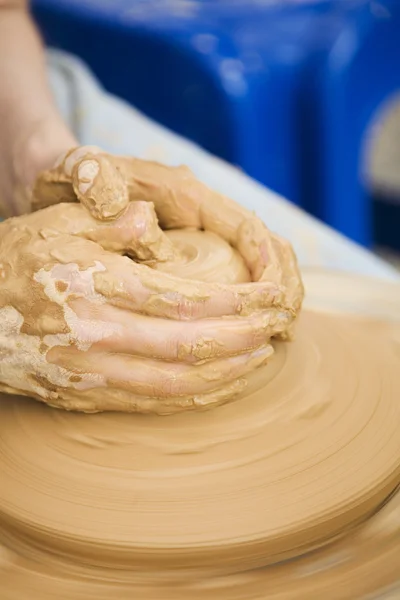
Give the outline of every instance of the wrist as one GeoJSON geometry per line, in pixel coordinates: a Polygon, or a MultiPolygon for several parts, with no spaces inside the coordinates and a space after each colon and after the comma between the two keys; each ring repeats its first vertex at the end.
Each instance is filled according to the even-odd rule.
{"type": "Polygon", "coordinates": [[[38,174],[42,171],[52,167],[58,157],[72,147],[77,145],[75,138],[59,116],[57,114],[34,122],[24,128],[14,139],[7,152],[7,158],[4,162],[7,167],[7,176],[3,186],[3,193],[4,213],[8,216],[13,216],[30,212],[30,190],[38,174]]]}
{"type": "Polygon", "coordinates": [[[39,173],[44,170],[52,167],[56,160],[61,154],[78,145],[76,139],[59,116],[55,115],[54,117],[46,118],[34,123],[22,133],[19,137],[15,139],[12,152],[12,160],[15,179],[20,185],[30,187],[39,173]]]}

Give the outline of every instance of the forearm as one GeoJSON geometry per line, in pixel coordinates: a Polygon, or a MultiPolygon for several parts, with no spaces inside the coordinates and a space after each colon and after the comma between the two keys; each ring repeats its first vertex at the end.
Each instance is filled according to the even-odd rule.
{"type": "Polygon", "coordinates": [[[16,187],[30,185],[39,171],[50,166],[58,155],[76,143],[72,134],[63,122],[54,103],[46,78],[44,53],[41,41],[29,14],[27,4],[24,0],[0,0],[0,194],[0,213],[8,215],[22,212],[17,200],[16,187]]]}

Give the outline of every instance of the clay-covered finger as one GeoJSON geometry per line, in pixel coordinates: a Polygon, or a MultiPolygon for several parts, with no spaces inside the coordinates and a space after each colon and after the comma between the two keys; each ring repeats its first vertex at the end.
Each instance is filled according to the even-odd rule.
{"type": "MultiPolygon", "coordinates": [[[[113,232],[115,237],[113,237],[115,244],[117,239],[123,240],[124,247],[123,252],[131,257],[135,258],[141,262],[152,263],[161,263],[167,261],[173,261],[178,256],[179,252],[165,234],[159,226],[157,216],[153,204],[142,201],[138,201],[133,203],[130,203],[124,214],[109,225],[113,232]]],[[[100,243],[104,248],[103,237],[104,227],[100,227],[99,234],[95,239],[91,237],[84,236],[100,243]]]]}
{"type": "MultiPolygon", "coordinates": [[[[297,261],[292,245],[285,239],[273,233],[272,238],[272,242],[282,270],[282,276],[281,281],[285,290],[285,305],[292,308],[296,313],[300,310],[304,296],[304,288],[297,261]]],[[[260,279],[267,280],[269,275],[267,268],[260,279]]]]}
{"type": "MultiPolygon", "coordinates": [[[[154,270],[145,265],[136,263],[127,257],[114,254],[105,250],[97,243],[68,234],[61,234],[52,228],[42,228],[34,238],[33,252],[51,257],[45,269],[48,278],[67,290],[66,294],[72,294],[77,297],[92,296],[100,303],[108,302],[113,305],[135,312],[152,316],[180,320],[188,320],[235,315],[249,315],[270,307],[283,308],[283,289],[270,282],[260,282],[229,285],[180,279],[154,270]]],[[[37,215],[30,215],[29,219],[34,219],[37,215]]]]}
{"type": "Polygon", "coordinates": [[[151,263],[173,260],[177,253],[171,242],[158,225],[157,217],[153,205],[145,202],[130,203],[124,214],[115,220],[102,222],[93,218],[81,205],[66,205],[57,223],[62,223],[63,231],[82,237],[97,243],[105,250],[116,253],[125,254],[141,262],[151,263]]]}
{"type": "Polygon", "coordinates": [[[74,164],[72,171],[72,185],[75,193],[80,202],[84,205],[93,217],[100,220],[107,220],[114,219],[121,215],[127,207],[129,202],[129,198],[127,185],[124,179],[116,167],[110,163],[106,155],[100,154],[88,154],[74,164]]]}
{"type": "Polygon", "coordinates": [[[120,254],[125,254],[139,261],[150,264],[174,260],[177,255],[178,251],[158,225],[157,217],[152,204],[144,202],[136,202],[130,204],[122,216],[112,221],[99,221],[90,215],[86,209],[79,204],[68,204],[64,203],[46,208],[39,212],[32,213],[24,217],[26,224],[39,231],[45,228],[56,233],[78,236],[97,243],[105,250],[120,254]]]}
{"type": "Polygon", "coordinates": [[[66,202],[77,202],[78,200],[72,185],[72,171],[76,163],[89,153],[93,155],[103,151],[95,146],[80,146],[69,150],[61,155],[57,160],[53,168],[40,172],[36,179],[32,191],[31,205],[33,211],[39,210],[47,207],[66,202]]]}
{"type": "Polygon", "coordinates": [[[125,311],[109,305],[94,305],[88,301],[81,299],[70,302],[70,306],[82,323],[88,323],[89,328],[94,321],[105,322],[112,325],[114,332],[93,346],[92,350],[129,354],[138,356],[190,363],[236,355],[254,350],[268,343],[271,337],[285,331],[292,320],[292,313],[272,308],[251,317],[236,317],[217,319],[204,319],[192,322],[186,321],[179,322],[166,319],[158,319],[125,311]]]}
{"type": "MultiPolygon", "coordinates": [[[[54,402],[54,406],[65,409],[89,413],[109,411],[114,411],[130,413],[135,412],[168,415],[184,411],[209,409],[223,404],[232,400],[245,390],[247,383],[245,377],[231,381],[223,387],[204,394],[200,394],[163,398],[152,396],[146,396],[135,393],[131,389],[112,388],[104,386],[97,386],[75,389],[65,387],[54,402]]],[[[79,380],[81,375],[75,373],[70,375],[76,386],[80,385],[79,380]]]]}
{"type": "Polygon", "coordinates": [[[99,148],[95,146],[81,146],[70,151],[60,158],[52,172],[61,173],[64,178],[71,183],[75,196],[87,209],[94,218],[101,220],[109,220],[120,216],[128,206],[129,201],[127,185],[118,168],[109,161],[108,156],[99,148]]]}
{"type": "MultiPolygon", "coordinates": [[[[134,158],[109,156],[109,160],[118,168],[121,174],[128,184],[130,199],[136,200],[140,199],[153,202],[162,227],[168,229],[190,227],[210,231],[218,235],[235,247],[237,246],[237,237],[239,229],[249,220],[253,221],[258,218],[252,212],[225,196],[211,189],[197,179],[191,171],[186,166],[171,167],[154,162],[134,158]]],[[[264,226],[266,233],[269,230],[264,226]]]]}
{"type": "Polygon", "coordinates": [[[234,243],[237,229],[243,220],[252,214],[239,205],[218,193],[212,190],[196,179],[192,172],[186,166],[170,167],[159,163],[127,157],[120,157],[110,156],[109,160],[117,166],[128,185],[130,200],[136,200],[140,199],[153,202],[162,227],[168,229],[188,227],[203,228],[218,234],[230,243],[234,243]]]}
{"type": "Polygon", "coordinates": [[[60,173],[71,182],[72,180],[73,171],[77,163],[78,163],[88,155],[95,155],[104,154],[103,150],[97,146],[91,145],[83,145],[71,149],[59,157],[56,162],[53,169],[50,171],[60,173]]]}
{"type": "Polygon", "coordinates": [[[255,281],[272,281],[281,285],[285,292],[285,306],[290,307],[296,312],[300,309],[304,294],[304,290],[295,254],[292,246],[288,241],[275,234],[270,232],[259,218],[255,216],[242,223],[238,230],[237,237],[237,249],[245,260],[255,281]]]}
{"type": "Polygon", "coordinates": [[[261,279],[266,279],[280,283],[283,275],[282,268],[272,239],[272,235],[262,221],[254,215],[243,221],[238,228],[236,235],[236,248],[244,259],[251,273],[253,280],[257,281],[261,279]]]}
{"type": "Polygon", "coordinates": [[[128,390],[138,395],[159,398],[167,398],[192,395],[199,395],[222,389],[234,380],[239,379],[265,363],[273,353],[272,346],[267,346],[246,354],[222,359],[213,360],[204,364],[188,365],[177,362],[168,362],[119,354],[72,351],[68,348],[58,347],[51,349],[46,358],[52,363],[61,366],[65,364],[79,376],[79,373],[89,373],[100,376],[108,387],[112,388],[128,390]]]}
{"type": "Polygon", "coordinates": [[[135,263],[126,257],[115,256],[105,252],[98,258],[102,267],[94,274],[94,283],[96,291],[104,296],[111,304],[148,315],[181,320],[191,320],[210,317],[218,317],[234,315],[248,315],[270,307],[284,308],[284,294],[282,288],[269,281],[228,285],[181,279],[153,270],[146,266],[135,263]]]}

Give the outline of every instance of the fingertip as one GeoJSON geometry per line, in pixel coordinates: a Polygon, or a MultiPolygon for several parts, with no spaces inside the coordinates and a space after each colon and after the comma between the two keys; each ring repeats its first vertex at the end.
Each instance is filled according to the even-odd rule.
{"type": "Polygon", "coordinates": [[[63,158],[61,157],[61,161],[58,166],[64,163],[63,168],[65,175],[72,178],[73,170],[76,164],[89,155],[94,155],[99,154],[103,152],[103,150],[97,146],[91,146],[80,146],[73,148],[66,153],[63,158]]]}
{"type": "Polygon", "coordinates": [[[113,220],[119,218],[126,209],[129,204],[129,193],[126,183],[117,169],[111,163],[106,156],[97,156],[89,154],[75,161],[72,171],[72,182],[74,190],[81,203],[83,204],[93,217],[99,220],[113,220]]]}
{"type": "Polygon", "coordinates": [[[96,177],[99,173],[100,167],[97,161],[92,159],[84,159],[76,165],[77,169],[77,187],[80,194],[85,194],[92,186],[96,177]]]}

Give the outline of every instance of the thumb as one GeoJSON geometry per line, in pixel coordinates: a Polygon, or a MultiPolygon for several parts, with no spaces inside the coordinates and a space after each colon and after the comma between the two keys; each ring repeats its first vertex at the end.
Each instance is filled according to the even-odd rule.
{"type": "Polygon", "coordinates": [[[111,163],[106,154],[99,148],[95,146],[81,146],[70,150],[59,158],[53,168],[40,173],[35,182],[32,192],[32,209],[36,210],[64,202],[81,202],[95,219],[104,221],[114,219],[121,215],[128,205],[129,199],[127,186],[117,167],[111,163]]]}
{"type": "Polygon", "coordinates": [[[110,162],[105,154],[96,154],[88,153],[82,158],[76,161],[72,169],[72,186],[77,198],[86,208],[94,218],[103,221],[112,220],[122,215],[129,203],[129,194],[127,184],[118,169],[110,162]]]}

